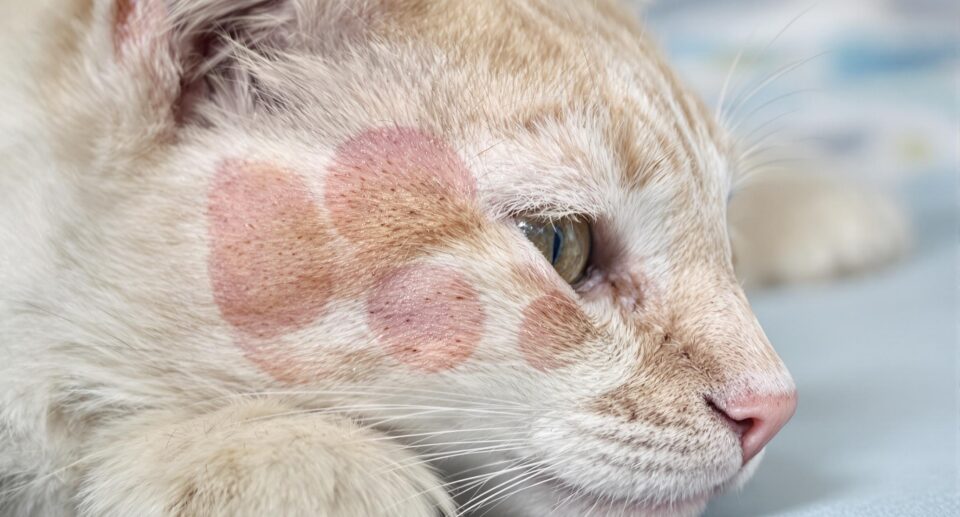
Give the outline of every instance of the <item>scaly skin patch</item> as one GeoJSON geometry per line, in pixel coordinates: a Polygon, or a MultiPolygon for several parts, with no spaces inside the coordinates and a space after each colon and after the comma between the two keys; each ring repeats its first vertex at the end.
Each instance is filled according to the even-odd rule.
{"type": "Polygon", "coordinates": [[[430,265],[413,265],[392,271],[382,279],[367,300],[368,318],[369,325],[391,356],[402,363],[431,372],[454,368],[468,359],[483,335],[485,313],[476,291],[464,275],[452,268],[430,265]]]}

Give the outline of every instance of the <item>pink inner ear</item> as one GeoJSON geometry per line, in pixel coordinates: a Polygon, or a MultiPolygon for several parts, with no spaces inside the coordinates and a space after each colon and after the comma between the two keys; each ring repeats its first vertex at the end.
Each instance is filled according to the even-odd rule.
{"type": "Polygon", "coordinates": [[[209,216],[211,247],[209,266],[214,296],[224,319],[248,336],[266,339],[303,327],[318,317],[333,294],[331,269],[335,265],[330,235],[322,223],[321,215],[307,187],[295,173],[275,166],[227,160],[217,169],[209,196],[209,216]]]}
{"type": "Polygon", "coordinates": [[[150,41],[161,35],[163,18],[166,8],[163,0],[116,0],[113,25],[113,39],[114,51],[118,58],[122,57],[129,48],[142,45],[147,46],[155,44],[150,41]]]}
{"type": "Polygon", "coordinates": [[[119,56],[122,52],[125,43],[130,37],[132,30],[131,25],[133,21],[136,4],[135,0],[117,0],[115,7],[113,30],[113,41],[115,53],[119,56]]]}

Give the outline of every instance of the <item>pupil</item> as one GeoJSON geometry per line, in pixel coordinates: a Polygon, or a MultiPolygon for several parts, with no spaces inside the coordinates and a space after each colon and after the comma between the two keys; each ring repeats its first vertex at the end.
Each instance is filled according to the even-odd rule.
{"type": "Polygon", "coordinates": [[[559,257],[560,251],[562,247],[563,241],[563,234],[554,226],[554,236],[553,243],[552,256],[551,263],[555,265],[559,257]]]}

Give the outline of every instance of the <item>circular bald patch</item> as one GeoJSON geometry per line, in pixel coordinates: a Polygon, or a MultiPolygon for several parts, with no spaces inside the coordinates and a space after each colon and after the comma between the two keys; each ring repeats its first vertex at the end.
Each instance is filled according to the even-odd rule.
{"type": "Polygon", "coordinates": [[[485,314],[476,290],[462,274],[451,268],[431,265],[411,265],[396,269],[381,280],[367,300],[368,324],[392,357],[405,364],[429,372],[434,372],[454,368],[466,360],[475,349],[483,333],[485,314]]]}
{"type": "Polygon", "coordinates": [[[414,128],[380,128],[366,131],[341,144],[326,178],[324,200],[336,230],[379,263],[405,261],[443,243],[464,238],[479,227],[481,219],[475,207],[476,189],[475,180],[454,150],[437,137],[414,128]]]}
{"type": "Polygon", "coordinates": [[[333,293],[331,270],[334,265],[330,233],[322,223],[318,209],[306,185],[293,172],[269,164],[226,161],[217,168],[210,191],[208,211],[211,246],[208,265],[215,300],[225,320],[248,336],[268,338],[303,327],[319,316],[333,293]]]}
{"type": "Polygon", "coordinates": [[[557,289],[537,298],[524,309],[519,336],[519,348],[526,361],[534,368],[545,371],[565,366],[571,363],[577,353],[586,343],[594,338],[594,328],[579,306],[568,296],[557,289]]]}

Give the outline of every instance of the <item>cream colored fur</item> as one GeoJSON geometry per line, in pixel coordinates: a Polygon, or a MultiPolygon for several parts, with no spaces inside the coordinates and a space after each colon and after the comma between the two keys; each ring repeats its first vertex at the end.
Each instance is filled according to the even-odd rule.
{"type": "MultiPolygon", "coordinates": [[[[0,10],[0,516],[257,515],[425,516],[475,510],[505,515],[693,515],[713,493],[746,481],[759,459],[741,467],[738,440],[703,401],[747,393],[782,394],[794,384],[760,329],[734,276],[725,214],[737,145],[676,80],[628,13],[612,3],[564,1],[178,1],[117,51],[114,43],[115,1],[4,0],[0,10]],[[386,124],[419,126],[446,137],[474,173],[485,214],[498,225],[479,249],[445,248],[429,260],[462,268],[485,282],[478,288],[491,318],[483,341],[469,363],[450,372],[423,374],[381,358],[362,320],[360,301],[342,304],[307,328],[283,337],[283,343],[326,375],[288,384],[257,367],[240,352],[212,297],[207,262],[207,190],[216,162],[234,156],[277,163],[295,170],[323,170],[338,142],[367,127],[386,124]],[[596,271],[590,296],[569,290],[601,336],[578,352],[576,365],[542,375],[524,364],[514,347],[522,308],[535,296],[503,266],[540,258],[507,223],[517,213],[588,216],[619,243],[617,267],[596,271]],[[235,42],[194,54],[198,36],[229,30],[235,42]]],[[[868,267],[895,254],[902,247],[900,220],[880,202],[840,193],[818,180],[770,203],[764,189],[732,202],[744,246],[735,250],[746,278],[784,281],[868,267]]],[[[322,177],[310,176],[309,188],[321,192],[322,177]]]]}

